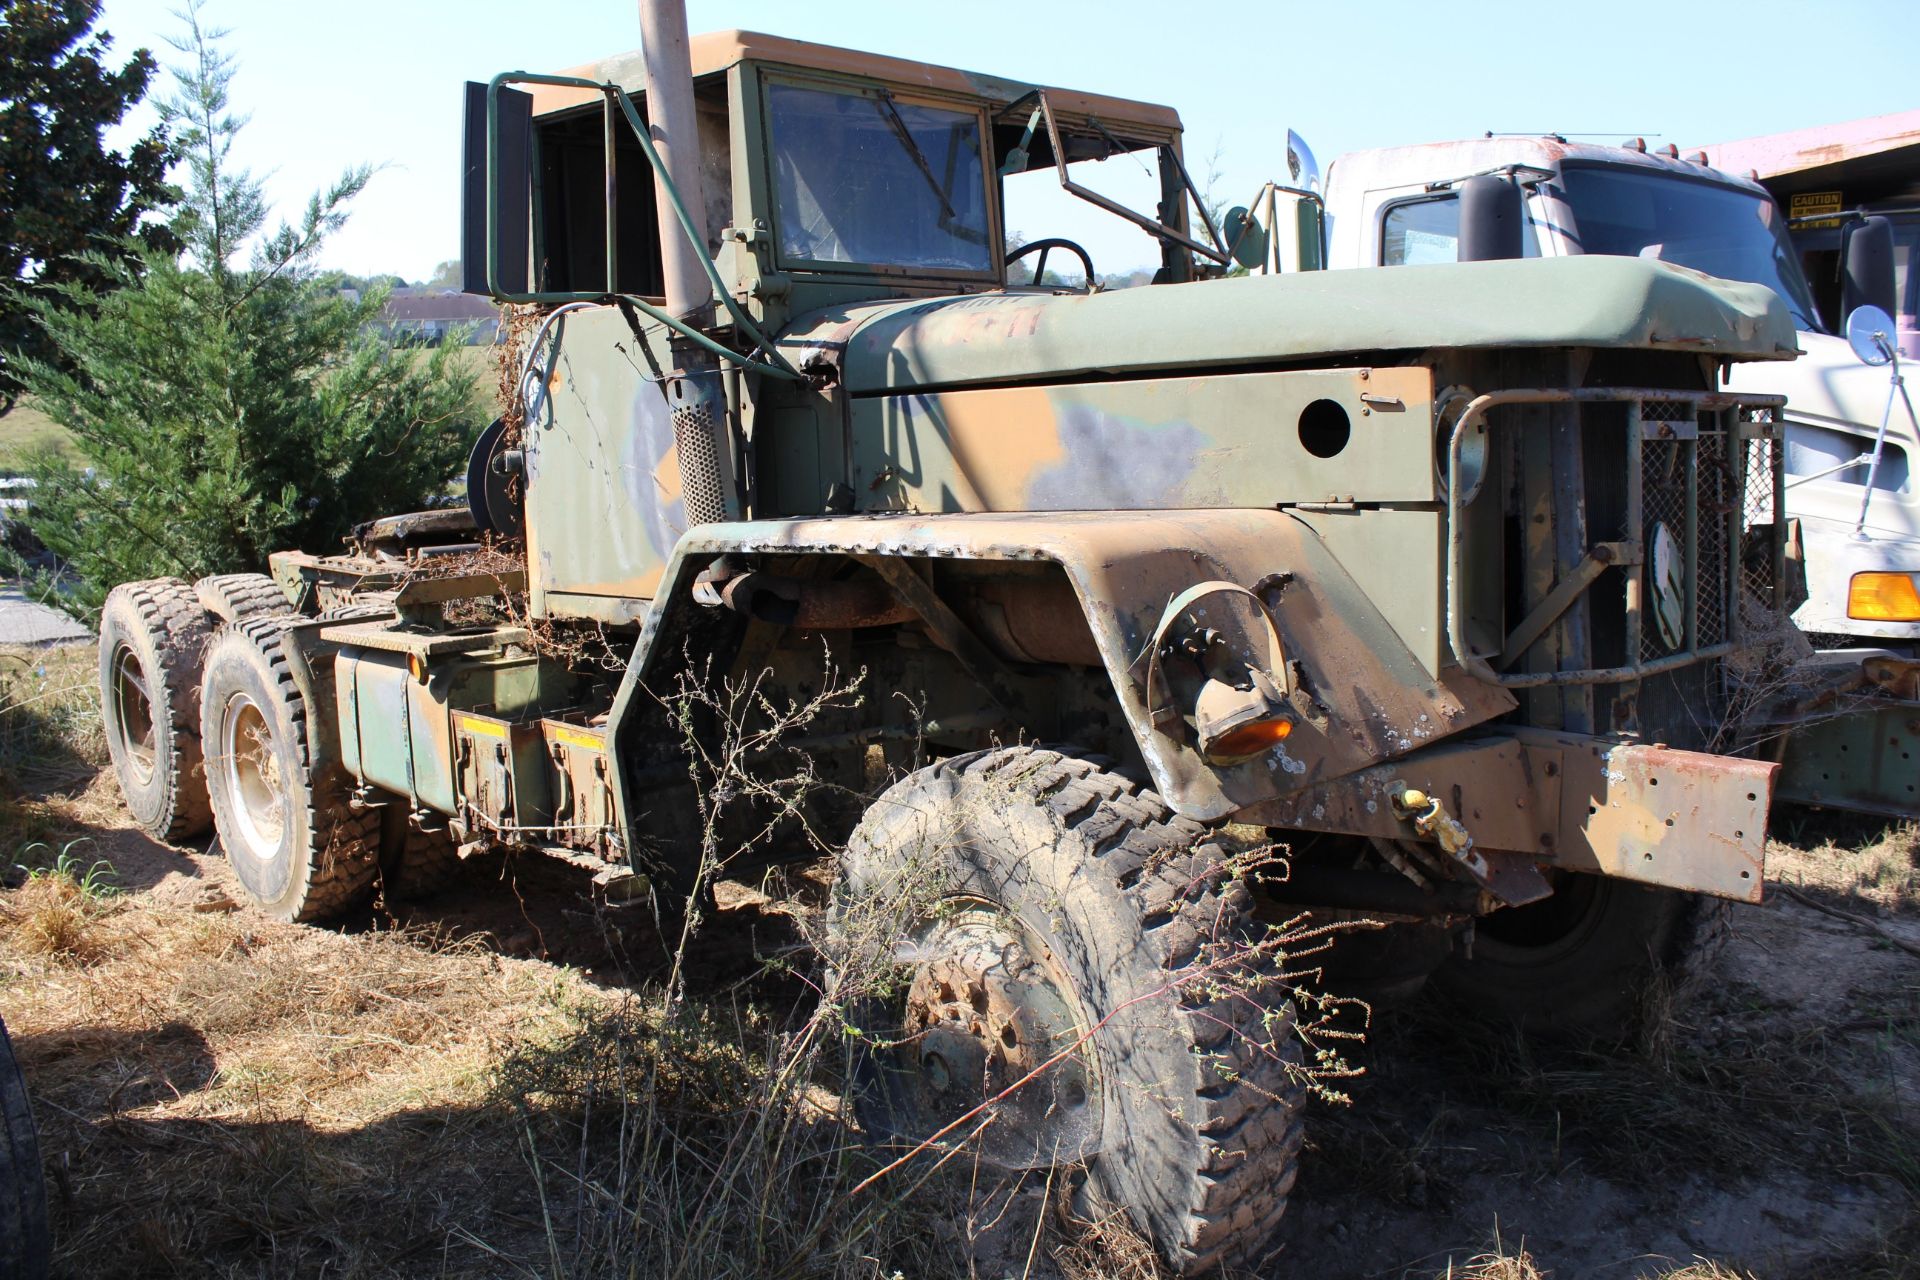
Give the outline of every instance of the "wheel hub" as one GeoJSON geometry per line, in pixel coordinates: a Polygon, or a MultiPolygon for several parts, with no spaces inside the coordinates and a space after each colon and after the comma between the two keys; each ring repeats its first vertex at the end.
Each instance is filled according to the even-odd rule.
{"type": "Polygon", "coordinates": [[[268,720],[259,707],[244,694],[235,694],[228,704],[223,720],[222,751],[226,789],[234,815],[237,841],[243,851],[264,861],[275,856],[281,843],[285,820],[285,792],[268,720]]]}
{"type": "Polygon", "coordinates": [[[954,1131],[958,1140],[989,1119],[979,1138],[984,1159],[1009,1168],[1041,1167],[1084,1159],[1098,1148],[1100,1105],[1083,1028],[1065,994],[1067,985],[1048,962],[1029,953],[1013,921],[995,908],[971,907],[922,929],[911,945],[914,975],[906,997],[900,1041],[892,1061],[894,1129],[909,1138],[925,1137],[978,1107],[981,1114],[954,1131]]]}
{"type": "Polygon", "coordinates": [[[143,668],[137,655],[128,647],[120,646],[114,661],[113,695],[115,702],[117,735],[125,757],[142,784],[149,782],[154,775],[156,755],[155,729],[152,704],[143,668]]]}

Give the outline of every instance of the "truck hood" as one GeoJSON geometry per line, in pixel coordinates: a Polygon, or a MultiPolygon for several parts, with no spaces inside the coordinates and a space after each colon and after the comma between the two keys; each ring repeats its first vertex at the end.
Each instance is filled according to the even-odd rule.
{"type": "MultiPolygon", "coordinates": [[[[1835,426],[1850,426],[1870,435],[1877,431],[1890,389],[1888,368],[1863,365],[1842,338],[1804,331],[1796,335],[1803,354],[1792,362],[1740,365],[1730,369],[1726,384],[1734,390],[1745,393],[1781,394],[1788,397],[1788,418],[1835,426]]],[[[1890,436],[1912,442],[1915,435],[1902,406],[1896,404],[1889,428],[1890,436]]]]}
{"type": "Polygon", "coordinates": [[[856,394],[1157,369],[1195,370],[1382,351],[1488,347],[1651,348],[1709,353],[1744,360],[1790,359],[1796,351],[1792,319],[1772,291],[1653,261],[1596,256],[1247,277],[1078,295],[1008,292],[838,307],[801,317],[782,337],[780,347],[796,363],[823,356],[839,364],[841,383],[856,394]]]}

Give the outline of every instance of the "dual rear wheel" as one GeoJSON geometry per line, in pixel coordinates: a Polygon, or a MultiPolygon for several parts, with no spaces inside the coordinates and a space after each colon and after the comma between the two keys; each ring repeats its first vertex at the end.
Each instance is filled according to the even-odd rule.
{"type": "Polygon", "coordinates": [[[315,751],[308,708],[280,639],[297,622],[279,588],[262,575],[223,575],[192,585],[166,578],[124,585],[112,591],[103,611],[100,636],[102,709],[111,760],[129,809],[140,826],[158,839],[178,844],[215,828],[240,886],[258,910],[279,920],[314,921],[338,915],[365,901],[383,877],[390,898],[420,896],[444,884],[459,862],[447,834],[410,830],[398,808],[355,810],[348,804],[348,777],[315,751]]]}

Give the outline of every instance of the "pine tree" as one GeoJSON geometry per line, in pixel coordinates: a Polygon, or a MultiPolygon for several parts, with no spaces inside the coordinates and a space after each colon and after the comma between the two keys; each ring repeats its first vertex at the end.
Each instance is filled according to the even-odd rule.
{"type": "Polygon", "coordinates": [[[61,284],[81,284],[91,294],[109,285],[109,277],[78,256],[92,251],[125,258],[118,245],[137,234],[158,248],[175,247],[165,222],[142,221],[146,214],[171,202],[173,194],[166,181],[169,154],[164,128],[152,129],[122,153],[105,148],[102,135],[145,95],[156,64],[146,49],[139,49],[117,70],[109,62],[110,35],[95,29],[102,8],[98,0],[0,0],[0,282],[12,287],[0,292],[0,414],[11,408],[18,387],[13,366],[22,354],[57,360],[20,296],[61,284]]]}
{"type": "Polygon", "coordinates": [[[72,432],[94,465],[84,472],[49,454],[34,459],[31,529],[77,581],[70,604],[89,609],[116,582],[167,575],[183,577],[262,568],[268,551],[290,546],[333,551],[354,523],[380,513],[418,508],[446,490],[483,420],[475,377],[457,364],[457,343],[423,354],[394,350],[377,323],[388,290],[372,289],[350,299],[313,265],[316,251],[347,217],[347,205],[370,179],[367,167],[354,168],[310,200],[300,220],[267,231],[269,211],[259,179],[232,161],[233,143],[247,122],[229,104],[235,63],[219,47],[225,32],[204,29],[197,3],[182,15],[188,31],[175,45],[187,57],[161,115],[184,157],[184,197],[172,227],[185,249],[178,257],[142,247],[133,266],[99,254],[90,260],[118,286],[98,298],[80,286],[66,286],[53,301],[32,302],[35,318],[72,370],[49,360],[25,360],[24,381],[45,412],[72,432]]]}

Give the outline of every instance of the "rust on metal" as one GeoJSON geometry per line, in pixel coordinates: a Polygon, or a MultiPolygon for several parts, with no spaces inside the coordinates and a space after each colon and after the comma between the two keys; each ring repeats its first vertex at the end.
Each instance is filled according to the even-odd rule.
{"type": "MultiPolygon", "coordinates": [[[[1186,510],[1167,512],[1023,513],[833,517],[704,526],[682,540],[668,579],[687,583],[717,555],[842,554],[878,567],[881,561],[1038,561],[1061,565],[1157,788],[1180,813],[1212,819],[1418,749],[1513,709],[1513,696],[1453,668],[1429,674],[1346,570],[1302,520],[1278,511],[1186,510]],[[1289,738],[1251,762],[1218,768],[1203,760],[1191,742],[1154,724],[1147,703],[1144,659],[1167,604],[1197,581],[1219,579],[1263,594],[1299,678],[1287,681],[1303,714],[1289,738]]],[[[1236,616],[1213,602],[1195,604],[1190,625],[1233,631],[1236,616]]],[[[661,622],[657,610],[648,621],[648,634],[661,622]]]]}

